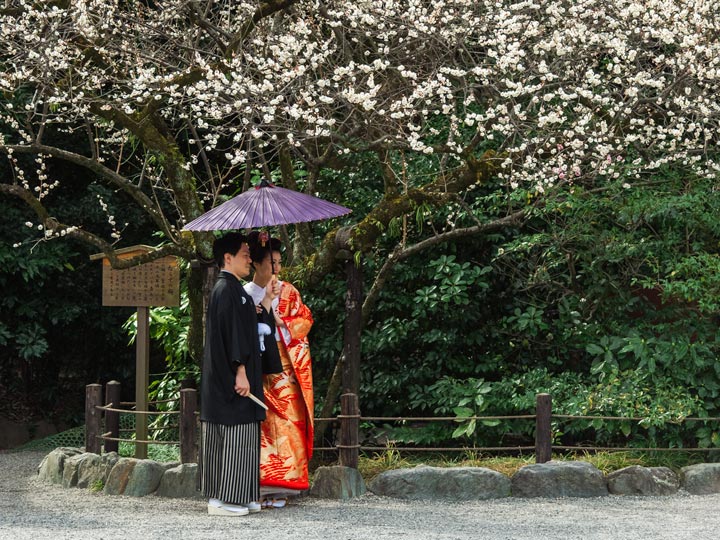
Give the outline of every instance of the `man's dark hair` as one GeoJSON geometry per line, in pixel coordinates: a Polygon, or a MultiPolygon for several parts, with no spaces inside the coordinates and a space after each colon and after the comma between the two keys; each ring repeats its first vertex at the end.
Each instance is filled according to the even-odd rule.
{"type": "Polygon", "coordinates": [[[221,237],[216,239],[213,244],[213,257],[220,268],[224,268],[224,255],[228,253],[235,256],[240,249],[243,243],[249,242],[246,236],[237,232],[230,232],[221,237]]]}

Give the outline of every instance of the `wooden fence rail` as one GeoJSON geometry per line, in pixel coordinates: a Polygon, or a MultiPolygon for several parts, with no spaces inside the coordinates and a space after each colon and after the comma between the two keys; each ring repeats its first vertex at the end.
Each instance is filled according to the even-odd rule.
{"type": "MultiPolygon", "coordinates": [[[[120,402],[120,383],[113,381],[106,384],[106,397],[107,403],[103,405],[101,384],[91,384],[86,386],[86,400],[85,445],[86,451],[100,454],[102,445],[105,452],[118,451],[119,442],[135,443],[137,456],[137,449],[142,445],[146,447],[150,444],[180,445],[181,463],[196,463],[198,455],[197,442],[197,391],[193,389],[181,389],[180,394],[180,409],[175,411],[140,411],[119,408],[123,405],[135,405],[130,402],[120,402]],[[143,415],[178,415],[179,440],[169,441],[120,437],[121,433],[133,432],[135,430],[120,429],[120,414],[143,415]],[[105,422],[105,431],[102,430],[103,414],[105,422]]],[[[163,404],[175,400],[163,400],[163,404]]]]}
{"type": "MultiPolygon", "coordinates": [[[[134,411],[119,408],[120,386],[115,380],[106,384],[106,404],[102,405],[102,386],[98,384],[86,385],[86,404],[85,445],[88,452],[100,453],[103,445],[106,452],[117,451],[119,441],[139,444],[179,444],[182,463],[196,463],[198,458],[198,447],[199,417],[197,409],[197,390],[186,387],[180,391],[180,409],[176,411],[134,411]],[[140,440],[120,438],[120,433],[128,430],[119,429],[119,417],[120,413],[127,414],[179,415],[179,441],[140,440]],[[103,412],[105,427],[103,431],[103,412]]],[[[343,394],[341,398],[341,414],[331,418],[315,418],[315,422],[330,422],[339,423],[339,441],[334,447],[315,447],[316,451],[337,451],[341,465],[357,468],[359,452],[380,452],[387,451],[390,447],[362,446],[359,442],[359,425],[361,421],[410,422],[425,421],[508,420],[520,419],[535,420],[535,446],[457,447],[391,447],[395,451],[412,452],[515,452],[534,451],[537,464],[550,461],[553,451],[669,451],[702,452],[717,450],[712,448],[634,448],[587,446],[565,446],[552,444],[552,419],[569,420],[597,420],[643,421],[642,417],[580,416],[553,414],[551,395],[542,393],[536,396],[536,413],[499,416],[447,417],[363,417],[360,413],[357,394],[343,394]]],[[[720,418],[685,418],[684,421],[699,421],[720,422],[720,418]]]]}

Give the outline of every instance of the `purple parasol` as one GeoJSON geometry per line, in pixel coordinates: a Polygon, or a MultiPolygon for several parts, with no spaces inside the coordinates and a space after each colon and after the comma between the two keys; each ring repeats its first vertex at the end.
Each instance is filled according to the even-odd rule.
{"type": "Polygon", "coordinates": [[[275,186],[263,180],[260,185],[250,189],[207,212],[184,226],[182,230],[206,231],[243,229],[312,221],[341,216],[350,213],[350,209],[330,202],[323,199],[275,186]]]}

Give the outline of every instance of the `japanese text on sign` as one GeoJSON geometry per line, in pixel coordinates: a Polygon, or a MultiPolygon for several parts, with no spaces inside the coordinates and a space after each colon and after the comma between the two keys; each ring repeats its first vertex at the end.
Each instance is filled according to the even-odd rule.
{"type": "MultiPolygon", "coordinates": [[[[171,255],[154,261],[124,269],[113,269],[108,258],[103,259],[103,279],[102,302],[104,306],[127,306],[131,307],[144,306],[179,306],[179,269],[176,258],[171,255]]],[[[143,251],[135,250],[121,254],[121,258],[127,258],[141,254],[143,251]]]]}

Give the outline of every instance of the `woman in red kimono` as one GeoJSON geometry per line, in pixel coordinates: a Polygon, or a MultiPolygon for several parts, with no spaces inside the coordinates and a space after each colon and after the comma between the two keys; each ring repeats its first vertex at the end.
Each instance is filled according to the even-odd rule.
{"type": "MultiPolygon", "coordinates": [[[[276,326],[275,337],[282,362],[283,372],[264,376],[263,385],[265,400],[268,409],[266,419],[261,425],[260,485],[264,506],[279,508],[284,506],[288,496],[296,495],[309,488],[308,465],[313,449],[313,414],[314,404],[310,350],[307,336],[313,323],[312,313],[303,302],[297,289],[290,282],[280,281],[280,294],[272,303],[276,326]]],[[[265,292],[265,286],[273,276],[281,270],[281,242],[274,238],[262,241],[260,232],[255,231],[249,235],[249,241],[254,270],[253,281],[246,284],[244,289],[257,301],[265,292]]]]}

